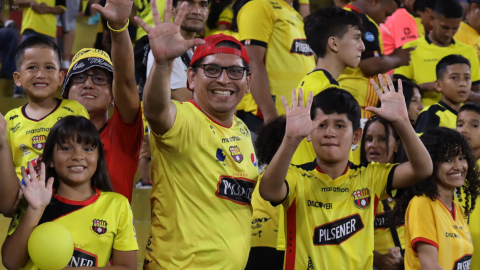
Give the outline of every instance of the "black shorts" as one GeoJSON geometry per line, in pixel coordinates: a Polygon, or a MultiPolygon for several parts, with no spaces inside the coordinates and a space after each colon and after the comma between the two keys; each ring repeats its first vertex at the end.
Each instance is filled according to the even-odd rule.
{"type": "Polygon", "coordinates": [[[281,251],[274,248],[266,247],[252,247],[249,254],[249,258],[245,270],[283,270],[284,258],[284,251],[281,251]]]}

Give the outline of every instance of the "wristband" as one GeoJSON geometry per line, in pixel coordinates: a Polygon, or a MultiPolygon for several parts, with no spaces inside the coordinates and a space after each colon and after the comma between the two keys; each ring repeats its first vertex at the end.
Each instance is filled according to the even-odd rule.
{"type": "Polygon", "coordinates": [[[118,33],[122,32],[126,30],[129,24],[129,20],[127,17],[127,22],[125,26],[121,29],[117,30],[110,27],[108,23],[108,20],[107,23],[107,27],[112,31],[118,33]]]}

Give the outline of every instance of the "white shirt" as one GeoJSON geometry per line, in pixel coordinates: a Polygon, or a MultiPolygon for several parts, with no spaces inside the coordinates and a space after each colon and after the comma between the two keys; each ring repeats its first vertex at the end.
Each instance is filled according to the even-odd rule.
{"type": "MultiPolygon", "coordinates": [[[[172,91],[181,88],[186,88],[187,86],[187,72],[188,68],[184,63],[181,58],[182,57],[177,57],[174,61],[172,75],[171,73],[170,83],[172,91]]],[[[147,66],[147,79],[152,68],[154,61],[154,57],[152,52],[151,49],[148,55],[147,66]]],[[[190,50],[186,51],[189,54],[190,60],[193,56],[193,52],[190,50]]]]}

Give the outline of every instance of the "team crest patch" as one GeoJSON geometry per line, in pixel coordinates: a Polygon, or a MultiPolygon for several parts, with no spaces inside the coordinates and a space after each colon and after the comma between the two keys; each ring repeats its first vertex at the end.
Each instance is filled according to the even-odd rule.
{"type": "Polygon", "coordinates": [[[229,149],[230,152],[232,157],[237,163],[241,163],[243,160],[243,156],[241,152],[240,153],[240,148],[237,146],[230,146],[229,149]]]}
{"type": "Polygon", "coordinates": [[[96,234],[100,236],[106,233],[107,231],[107,222],[103,220],[95,219],[93,221],[92,227],[91,227],[93,232],[96,234]]]}
{"type": "Polygon", "coordinates": [[[364,189],[354,191],[352,194],[352,195],[354,198],[354,205],[358,208],[362,210],[369,206],[371,200],[370,195],[369,189],[368,188],[364,188],[364,189]]]}
{"type": "Polygon", "coordinates": [[[32,136],[32,146],[34,149],[41,150],[44,148],[46,142],[47,136],[43,135],[32,136]]]}

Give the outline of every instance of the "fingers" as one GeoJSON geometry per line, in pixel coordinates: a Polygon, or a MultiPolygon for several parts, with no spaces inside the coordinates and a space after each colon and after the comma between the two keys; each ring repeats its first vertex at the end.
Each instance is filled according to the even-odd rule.
{"type": "MultiPolygon", "coordinates": [[[[158,25],[161,24],[161,18],[158,9],[157,4],[157,0],[152,0],[151,3],[151,8],[152,16],[154,21],[154,25],[158,25]]],[[[165,5],[164,16],[164,20],[165,22],[169,22],[171,18],[172,0],[167,0],[165,5]]]]}
{"type": "Polygon", "coordinates": [[[103,18],[104,7],[98,4],[93,4],[92,3],[91,8],[99,12],[102,16],[103,18]]]}
{"type": "MultiPolygon", "coordinates": [[[[298,103],[296,91],[295,89],[292,89],[292,108],[298,106],[298,103]]],[[[300,87],[299,89],[299,96],[302,95],[303,95],[303,91],[300,87]]]]}
{"type": "Polygon", "coordinates": [[[287,111],[291,108],[290,107],[285,97],[285,96],[282,95],[281,98],[283,105],[285,109],[285,111],[287,111]]]}
{"type": "Polygon", "coordinates": [[[304,105],[304,96],[303,89],[301,88],[299,88],[298,93],[298,106],[299,106],[303,107],[304,105]]]}
{"type": "Polygon", "coordinates": [[[45,163],[43,162],[41,162],[40,167],[41,167],[39,181],[45,181],[46,170],[45,169],[45,163]]]}
{"type": "Polygon", "coordinates": [[[145,32],[149,33],[152,28],[151,26],[146,23],[141,19],[137,16],[135,16],[134,19],[140,26],[144,31],[145,29],[145,32]]]}
{"type": "Polygon", "coordinates": [[[401,93],[403,96],[403,89],[402,80],[400,79],[398,79],[398,93],[401,93]]]}
{"type": "Polygon", "coordinates": [[[196,38],[192,40],[186,40],[186,43],[189,48],[196,47],[194,46],[199,46],[205,44],[205,41],[204,40],[199,38],[196,38]]]}
{"type": "Polygon", "coordinates": [[[53,189],[54,178],[52,177],[50,177],[47,182],[46,187],[48,191],[49,189],[50,193],[53,189]]]}
{"type": "Polygon", "coordinates": [[[328,116],[324,115],[325,116],[315,118],[313,121],[313,123],[314,127],[318,127],[321,123],[327,119],[328,119],[328,116]]]}
{"type": "Polygon", "coordinates": [[[404,48],[404,50],[408,51],[409,52],[410,52],[416,49],[416,45],[415,47],[404,48]]]}
{"type": "Polygon", "coordinates": [[[382,92],[375,81],[372,79],[370,79],[370,83],[379,97],[383,94],[382,92]]]}
{"type": "Polygon", "coordinates": [[[33,180],[37,180],[37,175],[35,169],[35,168],[32,163],[33,162],[28,162],[28,167],[30,176],[30,180],[33,181],[33,180]]]}
{"type": "MultiPolygon", "coordinates": [[[[177,15],[175,16],[174,23],[175,24],[179,26],[181,25],[183,20],[186,15],[187,11],[187,8],[188,2],[184,1],[181,5],[177,15]]],[[[164,20],[165,22],[165,19],[164,20]]]]}
{"type": "Polygon", "coordinates": [[[378,114],[379,108],[374,107],[370,106],[368,107],[366,107],[365,110],[368,111],[372,112],[376,114],[378,114]]]}
{"type": "Polygon", "coordinates": [[[310,111],[313,101],[313,92],[311,91],[310,90],[309,94],[306,104],[306,106],[304,107],[308,108],[309,112],[310,111]]]}
{"type": "Polygon", "coordinates": [[[386,75],[383,75],[383,77],[386,77],[387,82],[389,89],[389,90],[395,92],[395,87],[394,89],[393,83],[390,76],[388,74],[384,74],[386,75]]]}
{"type": "Polygon", "coordinates": [[[27,185],[27,182],[30,183],[30,179],[27,173],[26,174],[26,170],[24,166],[21,166],[21,172],[23,179],[23,180],[20,186],[23,187],[27,185]]]}
{"type": "Polygon", "coordinates": [[[390,89],[388,89],[387,85],[384,78],[383,74],[378,74],[378,79],[380,84],[382,88],[384,93],[386,93],[390,91],[390,89]]]}

